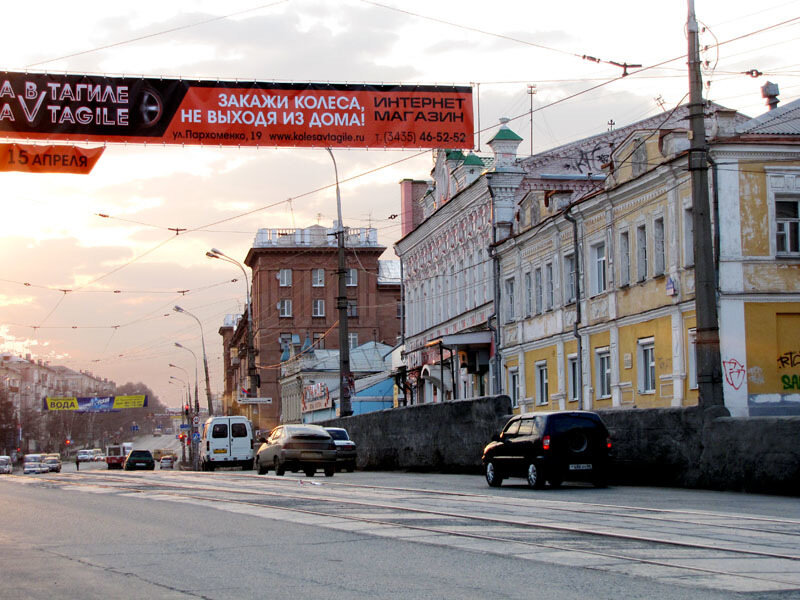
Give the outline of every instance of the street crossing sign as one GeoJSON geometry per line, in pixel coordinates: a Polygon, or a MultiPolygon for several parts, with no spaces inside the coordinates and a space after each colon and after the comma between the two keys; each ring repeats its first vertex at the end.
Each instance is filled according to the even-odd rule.
{"type": "Polygon", "coordinates": [[[195,442],[199,442],[201,438],[199,432],[195,432],[192,437],[192,440],[195,442]]]}

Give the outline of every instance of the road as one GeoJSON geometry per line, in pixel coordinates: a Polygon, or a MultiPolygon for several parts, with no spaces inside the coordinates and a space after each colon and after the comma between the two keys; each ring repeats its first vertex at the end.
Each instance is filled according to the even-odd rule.
{"type": "Polygon", "coordinates": [[[533,491],[513,479],[500,489],[489,489],[479,476],[368,472],[344,473],[332,477],[272,476],[232,470],[212,473],[172,471],[138,472],[107,471],[95,465],[76,473],[0,477],[0,513],[5,521],[0,536],[3,565],[2,597],[51,598],[56,588],[60,597],[103,598],[261,598],[265,596],[307,598],[542,598],[777,599],[800,598],[800,505],[798,499],[689,490],[626,487],[601,489],[569,484],[558,490],[533,491]]]}

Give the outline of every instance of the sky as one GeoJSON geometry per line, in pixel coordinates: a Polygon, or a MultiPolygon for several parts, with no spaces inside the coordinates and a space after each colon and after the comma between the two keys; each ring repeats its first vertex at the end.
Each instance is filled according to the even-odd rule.
{"type": "MultiPolygon", "coordinates": [[[[0,70],[281,82],[319,82],[472,85],[479,128],[475,151],[490,154],[487,144],[503,116],[512,119],[509,126],[524,138],[518,153],[531,153],[531,102],[533,107],[533,149],[535,153],[608,130],[611,120],[619,127],[666,111],[686,100],[686,2],[643,3],[639,0],[548,2],[513,0],[491,3],[464,0],[408,0],[162,1],[68,3],[42,0],[35,3],[4,3],[4,32],[0,39],[0,70]],[[612,62],[644,65],[626,77],[612,62]]],[[[176,303],[198,317],[202,325],[213,393],[222,393],[222,345],[218,331],[225,315],[244,311],[245,283],[237,266],[204,256],[212,246],[242,262],[259,228],[302,228],[318,223],[329,227],[336,217],[333,164],[324,149],[253,149],[110,144],[90,175],[0,173],[0,350],[92,372],[118,382],[143,381],[169,406],[181,405],[185,378],[194,386],[195,358],[174,343],[189,347],[202,362],[201,330],[194,318],[171,311],[176,303]],[[197,229],[178,236],[168,228],[197,229]]],[[[696,0],[707,98],[753,117],[767,111],[760,89],[768,80],[780,85],[782,104],[800,98],[800,1],[696,0]]],[[[399,180],[430,178],[432,151],[335,150],[340,177],[343,217],[346,227],[376,227],[387,260],[400,233],[399,180]]]]}

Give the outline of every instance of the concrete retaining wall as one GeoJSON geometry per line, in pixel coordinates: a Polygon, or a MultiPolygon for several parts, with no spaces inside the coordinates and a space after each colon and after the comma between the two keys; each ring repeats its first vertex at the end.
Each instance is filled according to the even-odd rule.
{"type": "MultiPolygon", "coordinates": [[[[800,417],[772,417],[730,418],[724,408],[707,410],[691,407],[670,409],[619,409],[598,411],[610,430],[613,442],[614,466],[613,483],[655,485],[800,495],[800,417]]],[[[481,473],[480,458],[482,449],[494,433],[500,430],[511,414],[511,402],[506,395],[392,409],[328,421],[328,425],[346,427],[359,447],[358,468],[363,469],[404,470],[473,473],[481,473]]]]}

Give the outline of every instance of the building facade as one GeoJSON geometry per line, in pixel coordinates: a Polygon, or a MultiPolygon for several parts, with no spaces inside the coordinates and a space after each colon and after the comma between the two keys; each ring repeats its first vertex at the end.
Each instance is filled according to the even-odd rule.
{"type": "MultiPolygon", "coordinates": [[[[299,353],[305,341],[313,349],[338,349],[338,247],[334,229],[316,225],[302,229],[260,229],[244,262],[252,269],[252,309],[256,357],[260,386],[254,395],[262,400],[256,405],[238,403],[237,398],[247,389],[246,316],[236,325],[220,329],[226,349],[226,408],[228,412],[247,415],[254,423],[256,429],[267,430],[288,419],[295,420],[293,415],[284,415],[279,384],[282,362],[289,357],[289,350],[299,353]]],[[[400,292],[399,265],[394,261],[378,260],[386,248],[377,243],[377,231],[373,228],[345,229],[345,241],[347,266],[346,279],[349,341],[351,349],[371,340],[394,346],[399,335],[402,308],[400,292]]]]}
{"type": "MultiPolygon", "coordinates": [[[[691,185],[687,166],[688,130],[672,125],[653,128],[639,125],[609,153],[601,189],[554,210],[540,202],[532,213],[530,228],[523,228],[498,248],[500,263],[503,383],[520,411],[587,408],[688,406],[698,404],[695,356],[694,245],[691,185]]],[[[753,120],[719,107],[707,122],[711,168],[709,199],[717,267],[724,403],[733,416],[800,414],[800,397],[792,386],[800,361],[794,361],[800,324],[800,249],[796,238],[800,192],[797,102],[753,120]]]]}

